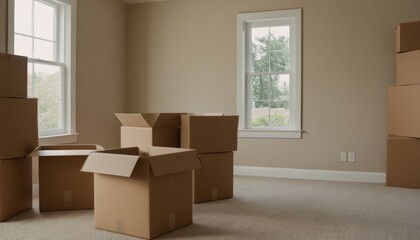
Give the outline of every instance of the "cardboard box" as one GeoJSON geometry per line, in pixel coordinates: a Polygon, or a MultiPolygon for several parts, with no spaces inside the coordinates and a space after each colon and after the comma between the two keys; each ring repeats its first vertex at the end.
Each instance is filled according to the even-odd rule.
{"type": "Polygon", "coordinates": [[[138,147],[141,149],[146,149],[150,146],[175,147],[180,147],[180,114],[178,113],[115,113],[116,116],[123,126],[121,128],[121,147],[138,147]]]}
{"type": "Polygon", "coordinates": [[[27,98],[27,77],[28,79],[27,70],[28,67],[27,62],[27,57],[18,56],[0,53],[0,97],[6,97],[27,98]]]}
{"type": "Polygon", "coordinates": [[[138,147],[103,151],[90,154],[82,168],[83,172],[94,172],[95,194],[95,227],[101,229],[139,237],[151,239],[173,230],[192,223],[192,169],[202,167],[195,150],[174,148],[150,147],[148,154],[141,154],[138,147]]]}
{"type": "Polygon", "coordinates": [[[415,22],[403,23],[402,23],[397,26],[395,30],[396,46],[396,53],[416,50],[420,48],[420,21],[415,22]]]}
{"type": "Polygon", "coordinates": [[[184,148],[196,149],[198,153],[210,153],[223,152],[236,151],[237,149],[238,116],[221,116],[189,115],[185,114],[181,116],[181,147],[184,148]]]}
{"type": "Polygon", "coordinates": [[[420,139],[408,138],[388,137],[387,160],[387,164],[386,185],[389,186],[401,187],[414,188],[420,188],[420,139]]]}
{"type": "Polygon", "coordinates": [[[203,168],[193,170],[193,203],[199,203],[229,198],[233,198],[233,152],[228,152],[224,153],[198,154],[203,168]]]}
{"type": "Polygon", "coordinates": [[[0,98],[0,115],[1,113],[0,122],[0,159],[4,159],[24,157],[28,156],[38,145],[38,135],[37,112],[37,99],[33,98],[0,98]]]}
{"type": "Polygon", "coordinates": [[[420,50],[414,50],[416,51],[405,52],[396,54],[396,84],[402,86],[400,85],[405,85],[420,84],[420,50]]]}
{"type": "Polygon", "coordinates": [[[87,173],[81,173],[80,170],[84,163],[88,155],[92,152],[104,149],[100,146],[87,144],[85,145],[73,144],[67,145],[59,145],[41,146],[34,151],[31,155],[39,158],[39,203],[40,211],[74,210],[93,209],[94,205],[93,174],[87,173]]]}
{"type": "Polygon", "coordinates": [[[420,85],[412,85],[408,86],[392,86],[388,88],[388,133],[390,135],[402,136],[407,137],[415,137],[420,138],[420,85]]]}
{"type": "Polygon", "coordinates": [[[30,157],[26,157],[22,158],[0,160],[0,221],[4,221],[24,211],[32,208],[32,161],[30,157]]]}

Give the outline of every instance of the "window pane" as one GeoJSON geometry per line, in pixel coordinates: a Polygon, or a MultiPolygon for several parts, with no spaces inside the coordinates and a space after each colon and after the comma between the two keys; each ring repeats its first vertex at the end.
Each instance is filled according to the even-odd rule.
{"type": "Polygon", "coordinates": [[[38,38],[41,38],[52,41],[54,40],[54,31],[55,19],[54,21],[55,15],[55,8],[51,6],[35,1],[34,4],[34,36],[38,38]]]}
{"type": "Polygon", "coordinates": [[[261,27],[259,28],[252,28],[251,32],[251,36],[252,48],[253,49],[256,51],[265,52],[263,51],[268,51],[267,45],[269,34],[269,27],[261,27]]]}
{"type": "Polygon", "coordinates": [[[270,115],[269,108],[269,101],[254,101],[256,102],[251,102],[251,107],[250,105],[251,111],[251,126],[254,127],[265,127],[269,126],[269,113],[270,115]]]}
{"type": "Polygon", "coordinates": [[[41,99],[51,99],[60,100],[62,97],[62,79],[61,68],[57,66],[46,65],[42,64],[34,64],[34,84],[33,95],[41,99]]]}
{"type": "Polygon", "coordinates": [[[252,76],[251,79],[251,89],[252,99],[256,101],[261,100],[269,100],[270,98],[270,78],[271,77],[262,75],[263,76],[252,76]]]}
{"type": "Polygon", "coordinates": [[[281,72],[285,71],[290,70],[290,62],[289,58],[290,54],[288,52],[284,51],[277,51],[273,52],[270,52],[270,71],[273,72],[281,72]]]}
{"type": "Polygon", "coordinates": [[[39,131],[42,136],[42,133],[54,131],[59,130],[63,128],[62,121],[62,114],[63,116],[61,105],[61,101],[59,100],[47,100],[39,99],[38,102],[38,121],[39,131]]]}
{"type": "Polygon", "coordinates": [[[32,42],[32,38],[23,36],[16,34],[15,33],[14,46],[14,54],[17,55],[26,56],[32,58],[33,47],[32,42]]]}
{"type": "Polygon", "coordinates": [[[272,75],[271,82],[271,91],[270,100],[280,100],[284,101],[284,100],[288,101],[290,97],[290,75],[288,74],[283,74],[279,75],[272,75]]]}
{"type": "Polygon", "coordinates": [[[280,106],[285,102],[281,101],[272,101],[270,104],[270,126],[277,127],[287,127],[289,124],[289,115],[290,111],[281,107],[280,106]]]}
{"type": "Polygon", "coordinates": [[[23,34],[32,36],[32,10],[33,6],[32,5],[33,1],[31,0],[15,0],[15,20],[14,18],[15,24],[15,32],[23,34]]]}
{"type": "Polygon", "coordinates": [[[56,61],[55,57],[54,56],[54,43],[47,41],[35,39],[34,42],[34,58],[39,59],[50,61],[56,61]]]}
{"type": "Polygon", "coordinates": [[[275,26],[277,27],[272,27],[270,28],[270,32],[271,40],[273,43],[274,44],[270,45],[270,50],[278,50],[289,49],[289,45],[290,27],[288,26],[275,26]]]}

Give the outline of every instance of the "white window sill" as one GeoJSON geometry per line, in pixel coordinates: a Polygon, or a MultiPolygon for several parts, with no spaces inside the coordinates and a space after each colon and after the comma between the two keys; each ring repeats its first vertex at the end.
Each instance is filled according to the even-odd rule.
{"type": "Polygon", "coordinates": [[[272,130],[265,130],[245,129],[241,129],[243,130],[238,130],[238,138],[265,138],[286,139],[301,139],[302,137],[302,130],[276,130],[278,131],[272,130]]]}
{"type": "Polygon", "coordinates": [[[59,144],[76,143],[77,141],[77,136],[80,134],[76,133],[71,133],[73,134],[56,135],[50,136],[45,136],[39,137],[39,145],[59,144]]]}

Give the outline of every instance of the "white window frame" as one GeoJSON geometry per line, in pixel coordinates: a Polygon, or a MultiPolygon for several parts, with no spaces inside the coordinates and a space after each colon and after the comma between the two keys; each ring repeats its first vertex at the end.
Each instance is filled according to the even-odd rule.
{"type": "Polygon", "coordinates": [[[292,9],[288,10],[283,10],[266,12],[246,13],[241,13],[237,15],[237,113],[239,116],[239,123],[238,138],[302,138],[301,115],[302,103],[301,99],[302,89],[301,90],[302,74],[301,62],[302,54],[302,25],[301,23],[302,9],[292,9]],[[250,89],[247,85],[246,71],[247,57],[246,50],[247,52],[247,27],[250,23],[267,22],[273,22],[275,21],[288,21],[292,22],[291,36],[291,45],[294,45],[294,51],[291,56],[291,65],[290,74],[294,76],[291,80],[291,87],[290,100],[293,116],[290,116],[291,123],[289,128],[275,128],[269,127],[251,128],[247,126],[250,118],[247,100],[250,95],[250,89]]]}
{"type": "MultiPolygon", "coordinates": [[[[47,3],[52,2],[61,3],[67,6],[62,10],[66,12],[60,16],[65,24],[59,26],[60,31],[69,37],[64,41],[66,46],[56,49],[58,51],[66,51],[66,59],[57,59],[61,62],[64,62],[67,66],[66,71],[62,72],[67,76],[67,81],[63,88],[63,97],[65,97],[64,116],[66,119],[67,126],[65,126],[64,133],[59,134],[52,132],[44,136],[39,137],[40,144],[49,144],[72,143],[77,142],[78,133],[76,131],[76,34],[77,12],[77,0],[40,0],[47,3]],[[63,26],[65,25],[70,26],[70,27],[63,26]]],[[[8,53],[13,54],[14,52],[14,0],[8,0],[8,53]]],[[[28,59],[28,62],[37,63],[43,63],[44,60],[28,59]]],[[[59,36],[63,36],[63,34],[59,34],[59,36]]]]}

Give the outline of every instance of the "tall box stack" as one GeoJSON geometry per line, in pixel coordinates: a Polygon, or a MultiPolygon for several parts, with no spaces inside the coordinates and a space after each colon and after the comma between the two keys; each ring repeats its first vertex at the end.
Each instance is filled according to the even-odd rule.
{"type": "Polygon", "coordinates": [[[179,148],[180,146],[180,113],[115,113],[116,116],[121,123],[121,147],[138,147],[142,150],[146,150],[151,146],[155,146],[179,148]]]}
{"type": "Polygon", "coordinates": [[[416,22],[402,23],[396,27],[395,31],[396,43],[396,86],[389,87],[388,92],[388,120],[387,163],[387,177],[386,182],[387,186],[405,187],[412,188],[420,188],[420,21],[416,22]]]}
{"type": "Polygon", "coordinates": [[[0,123],[0,221],[6,220],[25,210],[32,208],[32,159],[28,156],[38,145],[37,108],[37,99],[27,98],[27,58],[23,57],[0,53],[0,115],[1,113],[0,123]]]}
{"type": "Polygon", "coordinates": [[[181,117],[181,148],[196,149],[203,168],[193,170],[193,203],[199,203],[229,198],[233,198],[233,151],[237,151],[237,142],[238,116],[223,116],[199,115],[183,114],[181,117]]]}

